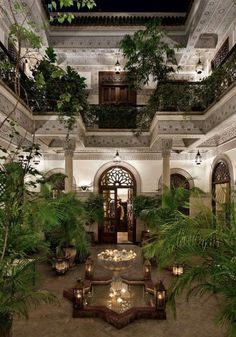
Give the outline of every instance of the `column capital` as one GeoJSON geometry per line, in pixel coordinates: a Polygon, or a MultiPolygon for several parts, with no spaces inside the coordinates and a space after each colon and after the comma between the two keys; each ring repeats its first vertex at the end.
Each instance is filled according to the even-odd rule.
{"type": "Polygon", "coordinates": [[[73,156],[73,154],[75,150],[76,146],[75,145],[75,140],[73,139],[67,139],[69,140],[65,140],[64,143],[63,148],[65,152],[65,156],[73,156]]]}
{"type": "Polygon", "coordinates": [[[162,153],[163,157],[165,155],[170,155],[170,153],[172,148],[173,140],[171,139],[167,139],[165,138],[161,140],[162,142],[162,153]]]}

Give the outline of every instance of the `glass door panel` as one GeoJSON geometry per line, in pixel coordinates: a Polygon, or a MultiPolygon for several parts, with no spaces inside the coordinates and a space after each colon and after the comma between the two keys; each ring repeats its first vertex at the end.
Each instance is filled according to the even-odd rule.
{"type": "Polygon", "coordinates": [[[115,208],[116,202],[116,191],[114,190],[103,190],[102,195],[103,193],[103,198],[104,202],[103,203],[104,219],[104,223],[101,229],[100,230],[100,241],[106,243],[116,243],[116,206],[115,208]]]}

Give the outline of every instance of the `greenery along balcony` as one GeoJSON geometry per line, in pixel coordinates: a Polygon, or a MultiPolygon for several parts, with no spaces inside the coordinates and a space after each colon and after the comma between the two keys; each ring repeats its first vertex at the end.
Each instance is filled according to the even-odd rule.
{"type": "MultiPolygon", "coordinates": [[[[119,128],[133,129],[140,128],[145,129],[149,126],[155,111],[203,111],[220,98],[236,81],[236,48],[233,48],[224,63],[213,72],[210,76],[198,83],[190,82],[166,82],[160,83],[151,98],[150,105],[148,108],[135,106],[109,105],[93,105],[89,106],[87,99],[88,93],[84,79],[75,71],[69,67],[64,71],[55,65],[56,59],[56,55],[50,47],[46,52],[45,57],[37,65],[33,71],[33,78],[28,78],[21,69],[20,72],[20,96],[36,114],[43,114],[50,112],[54,114],[58,113],[61,118],[68,117],[69,128],[72,129],[77,117],[80,112],[86,126],[90,128],[119,128]]],[[[15,65],[14,60],[4,46],[0,43],[0,78],[14,91],[19,95],[19,90],[16,90],[16,81],[14,67],[15,65]]]]}
{"type": "Polygon", "coordinates": [[[6,49],[4,45],[0,42],[0,79],[3,80],[6,85],[12,90],[19,95],[21,99],[25,101],[28,105],[28,102],[29,104],[27,92],[24,86],[25,81],[29,81],[28,78],[25,74],[22,65],[19,70],[19,74],[17,76],[16,73],[16,59],[12,53],[6,49]]]}
{"type": "Polygon", "coordinates": [[[151,98],[150,105],[155,111],[184,111],[188,112],[195,111],[202,111],[209,107],[213,103],[220,99],[220,98],[236,80],[236,45],[230,52],[224,63],[215,70],[214,70],[212,74],[200,82],[175,82],[177,81],[160,83],[151,98]]]}
{"type": "Polygon", "coordinates": [[[115,105],[101,104],[99,105],[90,105],[88,110],[83,115],[83,120],[87,128],[117,129],[135,129],[139,128],[141,123],[143,129],[148,127],[151,121],[151,119],[146,116],[146,120],[144,120],[145,112],[145,107],[143,106],[115,105]]]}

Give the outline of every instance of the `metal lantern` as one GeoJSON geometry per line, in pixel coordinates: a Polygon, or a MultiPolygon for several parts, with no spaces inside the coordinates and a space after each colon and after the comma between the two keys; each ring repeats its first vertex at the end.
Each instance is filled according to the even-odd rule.
{"type": "Polygon", "coordinates": [[[65,259],[61,258],[57,258],[55,264],[55,269],[57,274],[60,275],[64,275],[68,269],[68,263],[65,259]]]}
{"type": "Polygon", "coordinates": [[[143,265],[144,280],[150,280],[151,278],[151,264],[149,260],[145,260],[144,264],[143,265]]]}
{"type": "Polygon", "coordinates": [[[89,257],[89,259],[88,257],[85,263],[85,279],[90,279],[90,281],[93,277],[94,269],[94,260],[93,262],[92,258],[89,257]]]}
{"type": "Polygon", "coordinates": [[[156,305],[156,309],[159,310],[165,311],[166,303],[166,290],[162,281],[160,281],[156,284],[155,289],[155,293],[156,305]]]}
{"type": "Polygon", "coordinates": [[[199,149],[195,157],[195,161],[196,165],[200,165],[202,162],[202,157],[199,151],[199,149]]]}
{"type": "Polygon", "coordinates": [[[78,279],[74,288],[73,289],[74,308],[78,309],[82,309],[84,305],[84,298],[85,292],[84,283],[82,279],[78,279]]]}
{"type": "Polygon", "coordinates": [[[174,266],[173,264],[172,271],[173,275],[178,276],[182,275],[183,273],[183,265],[179,264],[175,264],[174,266]]]}
{"type": "Polygon", "coordinates": [[[121,66],[117,58],[117,61],[116,61],[114,70],[116,74],[120,74],[121,70],[121,66]]]}

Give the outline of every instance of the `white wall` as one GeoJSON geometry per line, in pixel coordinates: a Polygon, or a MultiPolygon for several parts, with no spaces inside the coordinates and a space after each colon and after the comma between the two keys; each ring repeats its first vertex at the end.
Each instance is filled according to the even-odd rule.
{"type": "Polygon", "coordinates": [[[210,176],[212,160],[214,159],[206,159],[208,160],[203,160],[201,164],[200,165],[196,165],[194,160],[186,160],[188,161],[178,160],[180,161],[175,160],[171,161],[171,168],[181,168],[188,172],[193,179],[194,181],[194,186],[199,188],[203,190],[205,192],[209,192],[211,187],[209,176],[210,176]]]}
{"type": "MultiPolygon", "coordinates": [[[[158,188],[158,183],[162,173],[162,160],[134,160],[126,162],[133,166],[140,176],[141,180],[141,193],[156,192],[158,188]]],[[[210,159],[204,160],[201,165],[196,165],[194,160],[171,160],[171,168],[180,168],[188,172],[194,180],[194,185],[206,192],[209,192],[211,187],[210,176],[212,168],[212,162],[214,158],[210,159]]],[[[73,173],[77,186],[84,185],[92,185],[97,172],[102,166],[108,162],[103,160],[73,160],[73,173]]],[[[64,169],[64,160],[45,160],[40,163],[38,169],[46,172],[54,168],[60,168],[64,169]]],[[[231,150],[229,154],[230,159],[232,156],[232,163],[236,165],[236,150],[231,150]]]]}

